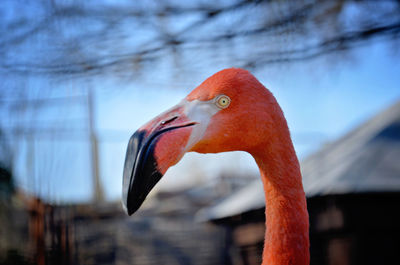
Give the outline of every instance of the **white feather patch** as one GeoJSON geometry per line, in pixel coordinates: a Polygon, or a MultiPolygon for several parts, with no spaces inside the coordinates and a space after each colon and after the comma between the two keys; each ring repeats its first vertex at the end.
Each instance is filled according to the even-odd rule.
{"type": "Polygon", "coordinates": [[[214,99],[207,101],[201,101],[197,100],[189,101],[184,100],[180,103],[184,106],[184,113],[190,120],[199,123],[194,126],[191,134],[187,144],[185,148],[185,152],[191,149],[203,136],[207,128],[212,116],[216,114],[220,109],[214,103],[214,99]]]}

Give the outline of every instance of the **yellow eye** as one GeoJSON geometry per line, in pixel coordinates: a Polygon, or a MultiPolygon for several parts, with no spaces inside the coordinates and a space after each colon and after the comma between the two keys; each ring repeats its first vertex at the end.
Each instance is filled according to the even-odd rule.
{"type": "Polygon", "coordinates": [[[225,95],[221,95],[217,97],[216,101],[216,105],[221,108],[227,108],[229,106],[230,102],[231,101],[229,97],[225,95]]]}

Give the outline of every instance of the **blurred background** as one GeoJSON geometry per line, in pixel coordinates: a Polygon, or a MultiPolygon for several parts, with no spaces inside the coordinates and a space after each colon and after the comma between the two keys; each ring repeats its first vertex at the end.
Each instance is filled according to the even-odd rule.
{"type": "Polygon", "coordinates": [[[397,264],[400,245],[399,209],[400,201],[400,0],[375,1],[349,0],[328,1],[304,0],[296,1],[274,0],[146,1],[2,0],[0,8],[0,264],[228,264],[237,265],[260,264],[264,233],[264,201],[257,166],[250,155],[240,152],[213,155],[187,154],[179,164],[168,171],[139,212],[130,218],[124,214],[120,203],[124,157],[129,138],[138,127],[167,108],[174,105],[211,74],[228,67],[241,67],[251,71],[275,95],[284,111],[301,164],[311,223],[311,264],[397,264]]]}

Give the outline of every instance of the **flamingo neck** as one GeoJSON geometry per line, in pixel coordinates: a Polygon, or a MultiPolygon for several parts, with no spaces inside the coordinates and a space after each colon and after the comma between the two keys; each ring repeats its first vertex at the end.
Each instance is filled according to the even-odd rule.
{"type": "Polygon", "coordinates": [[[303,189],[299,163],[292,144],[288,130],[286,135],[279,135],[281,139],[277,139],[276,143],[270,143],[260,151],[253,155],[259,167],[265,192],[266,206],[266,228],[263,255],[263,265],[281,265],[286,264],[309,265],[309,222],[305,194],[303,189]]]}

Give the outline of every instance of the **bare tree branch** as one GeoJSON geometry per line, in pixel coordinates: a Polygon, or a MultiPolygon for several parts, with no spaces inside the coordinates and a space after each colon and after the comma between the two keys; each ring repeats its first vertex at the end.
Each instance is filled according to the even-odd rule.
{"type": "Polygon", "coordinates": [[[213,60],[240,60],[240,64],[249,67],[258,67],[269,64],[284,63],[307,60],[340,51],[347,51],[381,38],[397,40],[399,36],[400,6],[398,1],[318,1],[314,0],[292,1],[254,1],[242,0],[227,4],[205,4],[201,2],[185,6],[168,3],[157,5],[151,1],[143,1],[141,5],[136,3],[127,6],[99,4],[94,5],[73,3],[68,5],[55,1],[51,8],[45,6],[46,11],[42,17],[19,18],[6,22],[0,41],[0,72],[9,72],[23,74],[74,75],[78,76],[95,75],[107,72],[140,70],[143,65],[158,64],[171,55],[185,61],[191,61],[186,52],[203,53],[207,48],[231,45],[234,50],[237,41],[248,42],[248,47],[241,45],[242,55],[238,54],[237,58],[216,58],[204,57],[204,63],[212,64],[213,60]],[[253,49],[255,42],[260,44],[253,49]]]}

